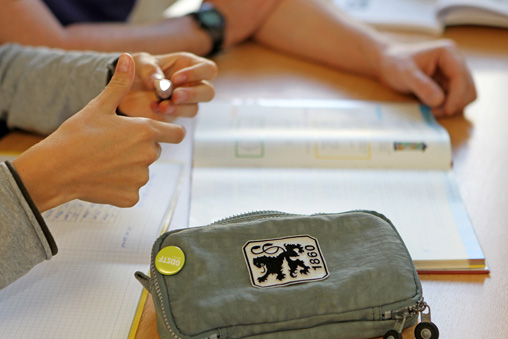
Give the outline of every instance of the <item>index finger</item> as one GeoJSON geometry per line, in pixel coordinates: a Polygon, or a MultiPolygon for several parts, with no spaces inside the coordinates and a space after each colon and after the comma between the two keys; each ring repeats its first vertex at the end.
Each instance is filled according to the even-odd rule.
{"type": "Polygon", "coordinates": [[[176,144],[181,142],[185,135],[185,130],[183,126],[154,120],[150,120],[153,128],[158,132],[155,138],[155,142],[168,143],[176,144]]]}
{"type": "Polygon", "coordinates": [[[149,54],[145,53],[137,53],[134,57],[135,65],[137,74],[141,79],[144,85],[148,89],[154,89],[154,80],[164,78],[164,73],[159,66],[155,57],[149,54]]]}
{"type": "Polygon", "coordinates": [[[444,105],[444,113],[450,115],[461,112],[465,107],[469,103],[476,99],[476,91],[473,79],[462,58],[457,53],[444,49],[442,58],[440,58],[440,69],[446,78],[449,86],[445,104],[444,105]]]}
{"type": "Polygon", "coordinates": [[[207,60],[196,64],[182,69],[175,72],[171,77],[172,82],[177,86],[190,83],[198,82],[204,80],[213,80],[217,75],[217,66],[211,61],[207,60]]]}

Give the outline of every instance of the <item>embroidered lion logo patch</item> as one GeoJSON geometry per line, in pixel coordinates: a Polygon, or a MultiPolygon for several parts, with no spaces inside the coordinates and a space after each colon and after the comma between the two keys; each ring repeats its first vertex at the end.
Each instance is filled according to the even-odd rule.
{"type": "Polygon", "coordinates": [[[307,235],[300,235],[274,239],[270,239],[250,241],[245,244],[243,248],[245,258],[253,286],[258,287],[268,287],[286,285],[320,280],[325,279],[328,275],[328,271],[322,254],[318,244],[317,239],[307,235]]]}

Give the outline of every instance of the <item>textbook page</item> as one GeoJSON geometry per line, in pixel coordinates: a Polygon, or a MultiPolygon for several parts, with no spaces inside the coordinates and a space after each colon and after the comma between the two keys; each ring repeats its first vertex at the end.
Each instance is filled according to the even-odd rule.
{"type": "Polygon", "coordinates": [[[6,338],[127,338],[130,330],[142,291],[142,285],[133,277],[136,271],[148,272],[152,245],[170,219],[178,194],[182,164],[159,161],[150,166],[150,180],[140,191],[140,200],[133,208],[120,208],[75,200],[45,212],[43,216],[56,241],[59,251],[51,260],[42,262],[17,281],[0,291],[0,333],[6,338]]]}
{"type": "Polygon", "coordinates": [[[445,27],[455,25],[480,25],[498,27],[508,27],[508,1],[504,0],[328,0],[352,16],[379,29],[410,31],[439,35],[443,33],[445,27]]]}
{"type": "MultiPolygon", "coordinates": [[[[368,102],[287,100],[279,102],[279,107],[273,101],[259,102],[237,102],[228,106],[234,108],[231,115],[227,104],[217,104],[201,108],[211,111],[199,115],[195,133],[195,152],[191,194],[190,227],[204,225],[233,215],[260,210],[278,210],[291,213],[330,213],[359,209],[376,210],[391,219],[406,243],[419,272],[441,272],[486,271],[484,257],[456,185],[450,166],[448,133],[417,104],[384,104],[368,102]],[[403,164],[401,157],[399,168],[394,168],[394,151],[383,153],[389,160],[375,166],[367,159],[363,167],[350,166],[348,160],[358,165],[358,159],[348,158],[333,165],[317,166],[320,160],[313,156],[325,137],[327,148],[351,155],[361,149],[358,145],[375,144],[368,136],[380,136],[385,129],[390,133],[374,140],[378,143],[392,145],[399,135],[412,135],[411,143],[427,143],[426,152],[434,148],[447,150],[428,158],[433,166],[422,166],[418,158],[411,156],[406,159],[412,166],[403,164]],[[336,145],[328,139],[332,129],[346,137],[336,145]],[[326,130],[309,130],[304,127],[326,125],[326,130]],[[238,157],[238,154],[256,155],[255,159],[238,157]],[[276,155],[269,156],[271,146],[278,148],[276,155]],[[237,134],[231,133],[231,129],[239,129],[237,134]],[[246,135],[249,143],[242,145],[246,135]],[[291,142],[291,136],[295,136],[297,141],[291,142]],[[326,116],[325,120],[318,119],[320,115],[326,116]],[[271,158],[263,164],[265,156],[271,158]]],[[[410,143],[405,151],[422,155],[421,149],[410,143]]]]}
{"type": "Polygon", "coordinates": [[[227,103],[218,102],[201,105],[201,113],[197,118],[194,151],[194,167],[296,167],[329,168],[343,167],[354,168],[382,168],[449,169],[451,162],[451,146],[448,133],[436,121],[428,108],[412,103],[384,103],[360,101],[318,100],[258,100],[227,103]]]}
{"type": "Polygon", "coordinates": [[[439,20],[447,26],[458,25],[481,25],[497,27],[508,27],[508,0],[441,0],[438,2],[437,11],[439,20]]]}
{"type": "Polygon", "coordinates": [[[402,30],[420,32],[436,35],[442,34],[444,27],[437,17],[437,0],[327,0],[333,3],[353,17],[380,29],[393,30],[402,30]]]}
{"type": "Polygon", "coordinates": [[[426,270],[436,271],[451,270],[461,271],[474,269],[475,264],[480,269],[484,269],[484,257],[464,206],[462,202],[451,171],[364,170],[334,169],[214,168],[195,168],[193,174],[190,226],[201,226],[234,215],[256,210],[278,210],[296,214],[331,213],[360,209],[374,210],[383,214],[393,222],[406,244],[418,270],[422,272],[426,270]]]}

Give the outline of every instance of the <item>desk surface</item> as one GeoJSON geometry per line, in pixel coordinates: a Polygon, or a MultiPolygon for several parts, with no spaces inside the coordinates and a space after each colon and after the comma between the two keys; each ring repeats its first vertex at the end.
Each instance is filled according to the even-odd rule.
{"type": "MultiPolygon", "coordinates": [[[[454,40],[462,50],[471,69],[476,82],[479,98],[467,108],[464,115],[440,120],[451,136],[453,151],[453,165],[460,191],[491,270],[491,275],[421,275],[424,297],[432,309],[432,320],[438,325],[442,338],[508,338],[508,266],[505,262],[508,258],[508,232],[505,228],[508,217],[508,181],[505,174],[508,170],[508,111],[508,30],[468,27],[449,28],[444,36],[454,40]]],[[[214,82],[216,89],[216,99],[226,100],[236,98],[270,98],[345,99],[395,101],[411,101],[371,80],[334,70],[280,54],[249,42],[215,58],[219,68],[219,76],[214,82]]],[[[136,339],[158,338],[154,309],[149,297],[141,318],[136,339]]],[[[40,138],[28,134],[14,133],[0,141],[0,150],[23,151],[40,138]]],[[[407,330],[404,337],[411,337],[411,331],[407,330]]]]}

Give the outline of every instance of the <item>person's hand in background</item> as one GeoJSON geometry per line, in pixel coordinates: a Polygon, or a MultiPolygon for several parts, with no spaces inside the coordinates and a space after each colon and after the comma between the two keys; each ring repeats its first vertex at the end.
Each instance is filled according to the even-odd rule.
{"type": "Polygon", "coordinates": [[[476,91],[473,79],[460,52],[451,40],[438,40],[429,42],[414,44],[395,44],[386,48],[382,58],[379,75],[380,81],[392,88],[403,93],[412,93],[423,103],[429,106],[436,117],[448,116],[462,112],[467,105],[476,99],[476,91]]]}

